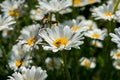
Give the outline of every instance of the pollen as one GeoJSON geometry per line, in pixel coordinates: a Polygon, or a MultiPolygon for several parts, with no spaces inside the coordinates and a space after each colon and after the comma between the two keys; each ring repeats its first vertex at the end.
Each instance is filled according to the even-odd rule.
{"type": "Polygon", "coordinates": [[[9,13],[10,16],[15,17],[19,17],[20,15],[19,11],[15,10],[11,10],[9,13]]]}
{"type": "Polygon", "coordinates": [[[33,45],[35,42],[35,38],[30,38],[27,42],[28,45],[33,45]]]}
{"type": "Polygon", "coordinates": [[[74,0],[73,3],[74,5],[78,5],[82,4],[82,1],[80,0],[74,0]]]}
{"type": "Polygon", "coordinates": [[[111,14],[113,13],[107,12],[106,11],[105,16],[110,17],[114,14],[111,14]]]}
{"type": "Polygon", "coordinates": [[[92,3],[96,1],[97,0],[88,0],[89,3],[92,3]]]}
{"type": "Polygon", "coordinates": [[[89,25],[88,28],[90,30],[92,30],[93,26],[92,28],[92,25],[89,25]]]}
{"type": "Polygon", "coordinates": [[[66,46],[66,44],[67,44],[69,40],[66,38],[60,38],[56,39],[53,43],[53,45],[57,47],[58,48],[63,45],[66,46]]]}
{"type": "Polygon", "coordinates": [[[120,57],[120,52],[118,52],[116,53],[115,54],[116,57],[120,57]]]}
{"type": "Polygon", "coordinates": [[[100,34],[96,33],[92,34],[92,37],[96,39],[99,39],[100,38],[100,34]]]}
{"type": "Polygon", "coordinates": [[[73,26],[75,27],[72,27],[73,32],[74,31],[78,31],[80,28],[77,26],[73,26]]]}
{"type": "Polygon", "coordinates": [[[90,63],[87,59],[84,63],[84,64],[86,67],[90,67],[90,63]]]}
{"type": "Polygon", "coordinates": [[[42,11],[43,10],[38,9],[37,8],[36,13],[40,14],[42,11]]]}
{"type": "Polygon", "coordinates": [[[15,61],[17,62],[15,63],[17,67],[24,65],[24,61],[23,61],[17,60],[19,61],[15,61]]]}

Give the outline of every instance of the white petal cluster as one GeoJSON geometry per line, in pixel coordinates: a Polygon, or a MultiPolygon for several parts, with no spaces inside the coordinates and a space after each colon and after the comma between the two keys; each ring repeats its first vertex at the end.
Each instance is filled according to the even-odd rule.
{"type": "Polygon", "coordinates": [[[8,77],[11,78],[6,80],[45,80],[47,78],[47,74],[46,71],[41,69],[41,67],[37,67],[37,68],[34,66],[32,66],[31,69],[27,68],[23,68],[25,69],[21,72],[23,73],[16,72],[12,74],[13,75],[8,77]]]}
{"type": "Polygon", "coordinates": [[[83,38],[83,34],[79,33],[74,33],[69,26],[57,26],[59,27],[51,28],[47,28],[46,30],[42,30],[39,34],[47,43],[48,44],[44,44],[42,45],[45,50],[52,50],[54,52],[58,52],[56,51],[63,50],[64,49],[69,50],[74,47],[74,48],[78,48],[79,50],[79,45],[83,44],[83,41],[81,41],[83,38]]]}

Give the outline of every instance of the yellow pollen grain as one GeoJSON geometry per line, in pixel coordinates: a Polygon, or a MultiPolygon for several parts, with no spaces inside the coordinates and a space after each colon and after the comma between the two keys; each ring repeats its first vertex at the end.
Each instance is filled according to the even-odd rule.
{"type": "Polygon", "coordinates": [[[114,14],[111,14],[113,13],[107,12],[106,11],[105,16],[110,17],[114,14]]]}
{"type": "Polygon", "coordinates": [[[33,45],[35,43],[35,39],[34,38],[30,38],[27,42],[28,45],[33,45]]]}
{"type": "Polygon", "coordinates": [[[67,44],[69,40],[66,38],[60,38],[56,39],[53,43],[53,45],[59,48],[59,47],[63,45],[66,46],[66,44],[67,44]]]}
{"type": "Polygon", "coordinates": [[[17,62],[15,63],[17,67],[24,65],[24,61],[23,61],[17,60],[19,61],[15,61],[17,62]]]}
{"type": "Polygon", "coordinates": [[[97,0],[88,0],[89,3],[93,3],[97,0]]]}
{"type": "Polygon", "coordinates": [[[73,26],[75,27],[72,27],[73,32],[74,31],[78,31],[80,28],[77,26],[73,26]]]}
{"type": "Polygon", "coordinates": [[[74,0],[73,3],[74,5],[78,5],[82,4],[82,1],[80,0],[74,0]]]}
{"type": "Polygon", "coordinates": [[[90,67],[90,63],[87,59],[84,63],[84,64],[86,67],[90,67]]]}
{"type": "Polygon", "coordinates": [[[96,33],[95,32],[92,36],[93,38],[98,39],[100,38],[100,34],[96,33]]]}
{"type": "Polygon", "coordinates": [[[20,13],[16,10],[11,10],[9,13],[10,16],[15,17],[19,17],[20,15],[20,13]]]}
{"type": "Polygon", "coordinates": [[[120,57],[120,53],[118,51],[116,54],[115,52],[115,56],[120,57]]]}

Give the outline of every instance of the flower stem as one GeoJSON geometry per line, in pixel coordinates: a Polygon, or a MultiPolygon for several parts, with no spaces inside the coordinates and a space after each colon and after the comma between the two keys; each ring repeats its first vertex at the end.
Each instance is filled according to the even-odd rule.
{"type": "Polygon", "coordinates": [[[113,14],[114,14],[118,7],[120,2],[120,0],[118,0],[118,1],[115,6],[114,9],[113,14]]]}
{"type": "Polygon", "coordinates": [[[68,68],[66,56],[65,54],[66,54],[64,50],[63,52],[61,52],[62,57],[64,62],[64,70],[66,79],[64,80],[71,80],[70,74],[68,68]]]}

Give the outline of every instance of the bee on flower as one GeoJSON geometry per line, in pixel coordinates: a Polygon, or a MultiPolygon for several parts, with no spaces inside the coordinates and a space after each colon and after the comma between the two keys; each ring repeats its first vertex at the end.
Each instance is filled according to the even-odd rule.
{"type": "Polygon", "coordinates": [[[10,78],[6,80],[45,80],[47,78],[47,74],[45,69],[44,71],[41,67],[37,67],[33,66],[31,68],[27,68],[23,67],[25,68],[20,72],[22,73],[18,72],[15,72],[11,75],[13,76],[7,76],[10,78]]]}
{"type": "Polygon", "coordinates": [[[82,41],[84,37],[83,38],[83,34],[79,33],[74,33],[69,26],[60,26],[56,27],[48,28],[46,30],[42,30],[40,33],[39,31],[39,35],[43,38],[46,43],[45,43],[41,46],[45,49],[43,50],[52,50],[53,52],[57,52],[57,51],[65,49],[66,50],[71,50],[71,48],[79,48],[77,49],[81,48],[79,46],[83,44],[83,41],[82,41]]]}
{"type": "Polygon", "coordinates": [[[23,51],[22,47],[18,44],[17,44],[15,45],[14,45],[10,53],[10,58],[8,62],[9,62],[9,64],[10,68],[14,70],[15,71],[19,69],[20,68],[21,70],[24,66],[28,66],[29,67],[31,62],[32,62],[30,55],[31,54],[26,53],[28,52],[23,51]]]}
{"type": "Polygon", "coordinates": [[[78,61],[80,61],[80,65],[83,66],[87,67],[88,68],[95,68],[96,67],[95,58],[91,58],[89,59],[85,57],[83,57],[78,61]]]}

